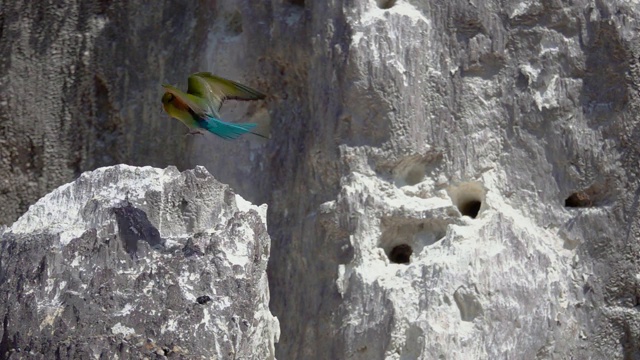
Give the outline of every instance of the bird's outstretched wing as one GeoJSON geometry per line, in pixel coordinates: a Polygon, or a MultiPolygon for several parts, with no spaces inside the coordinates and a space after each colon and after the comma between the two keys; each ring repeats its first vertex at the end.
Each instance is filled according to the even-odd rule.
{"type": "Polygon", "coordinates": [[[191,75],[188,79],[188,93],[197,97],[205,99],[210,105],[211,114],[217,114],[225,99],[244,100],[255,100],[264,99],[266,95],[252,88],[234,81],[219,77],[207,72],[200,72],[191,75]]]}
{"type": "Polygon", "coordinates": [[[188,107],[196,114],[200,116],[207,116],[208,102],[204,99],[200,98],[191,94],[185,93],[173,86],[166,84],[162,84],[163,88],[169,93],[173,95],[177,100],[183,103],[188,107]]]}

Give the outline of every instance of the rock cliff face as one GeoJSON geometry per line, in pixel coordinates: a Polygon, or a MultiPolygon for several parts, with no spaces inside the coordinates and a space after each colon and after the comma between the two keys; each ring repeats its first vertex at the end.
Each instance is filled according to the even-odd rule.
{"type": "Polygon", "coordinates": [[[266,272],[270,241],[266,229],[266,206],[253,206],[218,182],[203,167],[181,173],[172,167],[162,170],[150,167],[138,168],[120,165],[82,174],[75,182],[62,186],[43,198],[0,236],[0,313],[3,319],[0,353],[1,358],[47,359],[58,358],[103,358],[124,359],[150,357],[241,359],[241,358],[274,358],[274,343],[279,337],[278,323],[268,310],[269,295],[266,272]]]}
{"type": "MultiPolygon", "coordinates": [[[[273,92],[289,94],[286,100],[271,99],[274,151],[264,169],[270,174],[269,227],[274,242],[269,271],[273,310],[282,323],[283,336],[277,351],[282,358],[310,358],[317,356],[358,359],[471,358],[628,358],[640,355],[637,307],[640,185],[638,177],[640,127],[638,121],[638,4],[624,1],[577,1],[569,3],[549,1],[397,1],[306,1],[302,7],[283,4],[266,43],[275,54],[292,41],[299,46],[287,55],[267,55],[268,60],[285,62],[283,80],[274,80],[273,92]]],[[[222,160],[201,161],[214,170],[222,160]]]]}
{"type": "MultiPolygon", "coordinates": [[[[123,80],[142,71],[149,83],[122,80],[139,91],[127,111],[114,107],[123,121],[113,129],[137,126],[138,132],[126,132],[127,152],[108,161],[141,163],[174,162],[184,166],[202,165],[253,203],[269,203],[268,222],[273,245],[268,268],[272,312],[280,319],[282,336],[275,353],[282,359],[314,358],[389,359],[444,358],[632,358],[640,356],[638,301],[640,234],[640,139],[638,81],[640,4],[627,0],[525,1],[411,0],[243,1],[223,0],[167,11],[154,22],[139,2],[105,2],[108,16],[102,18],[107,26],[119,26],[115,16],[126,12],[130,23],[164,24],[145,34],[134,24],[125,35],[111,31],[113,40],[145,38],[151,52],[168,61],[146,72],[123,56],[103,63],[123,80]],[[247,138],[230,144],[207,136],[177,140],[183,130],[163,119],[161,125],[144,126],[159,111],[141,117],[132,109],[158,106],[154,75],[184,87],[185,77],[195,69],[214,71],[270,93],[265,102],[225,106],[222,114],[234,120],[270,123],[271,140],[247,138]],[[172,39],[183,39],[174,52],[172,39]]],[[[36,164],[33,169],[64,169],[72,152],[52,150],[51,160],[36,164]]],[[[6,197],[17,197],[25,182],[16,176],[6,179],[6,197]]],[[[81,170],[99,163],[104,151],[87,151],[81,170]]],[[[129,99],[133,92],[114,87],[111,96],[129,99]]],[[[17,123],[26,118],[11,105],[7,109],[17,123]]],[[[103,144],[95,131],[86,143],[103,144]]],[[[157,57],[138,57],[143,65],[157,57]]],[[[23,40],[29,50],[38,43],[23,40]]],[[[13,23],[4,14],[2,24],[13,23]]]]}
{"type": "Polygon", "coordinates": [[[45,1],[0,0],[0,167],[0,204],[0,223],[9,224],[27,210],[28,206],[53,189],[72,180],[84,171],[118,163],[159,166],[175,165],[184,169],[186,144],[181,135],[181,125],[163,115],[159,101],[162,83],[186,72],[200,70],[193,59],[198,57],[207,39],[207,28],[216,8],[195,3],[161,2],[155,3],[95,0],[45,1]]]}

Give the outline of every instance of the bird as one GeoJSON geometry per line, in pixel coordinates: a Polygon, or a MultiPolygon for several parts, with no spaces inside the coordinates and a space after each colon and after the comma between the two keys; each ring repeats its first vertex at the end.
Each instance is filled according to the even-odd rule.
{"type": "Polygon", "coordinates": [[[237,82],[214,75],[208,72],[199,72],[188,76],[188,89],[186,93],[171,85],[167,84],[162,85],[165,91],[162,98],[162,105],[167,114],[183,123],[190,129],[190,133],[200,133],[204,129],[225,140],[234,140],[246,133],[250,133],[265,138],[269,137],[251,131],[258,125],[254,123],[232,123],[221,120],[220,109],[225,99],[242,100],[261,100],[267,96],[259,91],[237,82]]]}

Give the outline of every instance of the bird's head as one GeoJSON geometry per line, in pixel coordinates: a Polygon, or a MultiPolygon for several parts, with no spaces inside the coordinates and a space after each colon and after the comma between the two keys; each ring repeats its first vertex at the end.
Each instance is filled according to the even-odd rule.
{"type": "Polygon", "coordinates": [[[169,92],[165,92],[162,98],[162,103],[166,108],[166,105],[174,101],[175,96],[169,92]]]}
{"type": "Polygon", "coordinates": [[[168,113],[170,116],[175,117],[179,110],[176,103],[176,96],[169,92],[165,92],[162,98],[162,104],[164,111],[168,113]]]}
{"type": "MultiPolygon", "coordinates": [[[[188,120],[192,118],[192,114],[190,108],[187,103],[179,94],[179,90],[176,89],[169,85],[163,85],[165,92],[162,97],[162,105],[165,112],[172,117],[180,120],[184,121],[188,120]]],[[[185,96],[189,96],[186,93],[185,96]]]]}

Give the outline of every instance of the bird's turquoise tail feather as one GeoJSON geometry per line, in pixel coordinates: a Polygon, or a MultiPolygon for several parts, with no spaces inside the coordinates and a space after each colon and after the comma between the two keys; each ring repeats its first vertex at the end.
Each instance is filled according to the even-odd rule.
{"type": "Polygon", "coordinates": [[[257,124],[253,123],[230,123],[222,121],[212,117],[208,117],[199,121],[199,125],[203,128],[224,139],[229,140],[237,139],[240,136],[246,133],[251,133],[251,130],[256,127],[257,124]]]}

